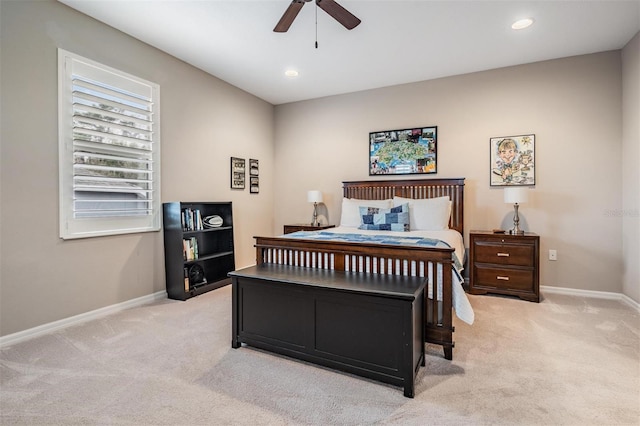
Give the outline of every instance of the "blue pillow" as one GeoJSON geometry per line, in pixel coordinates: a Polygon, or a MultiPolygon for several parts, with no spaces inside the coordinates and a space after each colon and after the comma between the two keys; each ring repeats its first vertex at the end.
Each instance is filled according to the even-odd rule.
{"type": "Polygon", "coordinates": [[[409,220],[409,204],[407,203],[389,209],[373,207],[360,207],[361,223],[358,229],[369,230],[405,231],[410,231],[409,220]]]}

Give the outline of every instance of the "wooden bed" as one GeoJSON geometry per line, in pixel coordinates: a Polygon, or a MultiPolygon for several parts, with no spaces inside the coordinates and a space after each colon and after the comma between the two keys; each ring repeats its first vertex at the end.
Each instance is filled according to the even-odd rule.
{"type": "MultiPolygon", "coordinates": [[[[451,360],[454,348],[452,317],[452,284],[453,248],[412,247],[376,244],[323,241],[290,238],[282,237],[256,237],[256,265],[267,263],[346,271],[398,275],[409,275],[417,270],[419,275],[427,277],[431,284],[431,297],[425,297],[424,317],[426,342],[443,346],[445,358],[451,360]],[[369,270],[373,264],[377,265],[375,271],[369,270]],[[409,265],[414,265],[414,270],[408,271],[409,265]],[[443,273],[426,272],[439,270],[443,273]],[[415,265],[425,265],[416,269],[415,265]]],[[[464,177],[455,179],[425,179],[370,181],[353,181],[343,182],[343,196],[347,198],[378,200],[389,199],[395,196],[418,199],[449,196],[452,201],[452,209],[450,227],[463,235],[463,203],[464,177]]]]}

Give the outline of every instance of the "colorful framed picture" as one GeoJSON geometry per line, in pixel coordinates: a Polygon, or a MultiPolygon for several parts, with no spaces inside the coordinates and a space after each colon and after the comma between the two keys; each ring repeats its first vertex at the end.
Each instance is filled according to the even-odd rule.
{"type": "Polygon", "coordinates": [[[507,186],[511,185],[528,186],[535,185],[535,134],[499,137],[490,138],[490,186],[507,186]]]}
{"type": "Polygon", "coordinates": [[[231,189],[245,189],[245,159],[231,157],[231,189]]]}
{"type": "Polygon", "coordinates": [[[391,175],[414,174],[426,174],[437,173],[437,126],[372,132],[369,135],[369,175],[391,175]]]}

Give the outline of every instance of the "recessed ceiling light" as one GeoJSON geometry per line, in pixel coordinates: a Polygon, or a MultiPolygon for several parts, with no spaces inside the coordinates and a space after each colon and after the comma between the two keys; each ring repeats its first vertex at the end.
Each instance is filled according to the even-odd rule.
{"type": "Polygon", "coordinates": [[[519,30],[524,29],[532,25],[534,21],[532,18],[525,18],[517,21],[512,24],[511,28],[515,30],[519,30]]]}
{"type": "Polygon", "coordinates": [[[298,71],[291,69],[285,71],[285,75],[290,78],[294,78],[298,76],[299,75],[298,71]]]}

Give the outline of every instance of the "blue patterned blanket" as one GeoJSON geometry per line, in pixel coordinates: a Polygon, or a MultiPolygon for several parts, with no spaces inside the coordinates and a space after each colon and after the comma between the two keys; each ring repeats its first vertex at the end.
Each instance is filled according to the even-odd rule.
{"type": "MultiPolygon", "coordinates": [[[[447,248],[452,248],[447,242],[441,240],[430,238],[410,236],[399,236],[379,235],[363,234],[337,233],[326,231],[298,231],[298,232],[287,234],[283,237],[325,241],[333,241],[359,243],[368,243],[420,247],[447,248]]],[[[453,252],[454,270],[460,279],[461,275],[463,267],[457,256],[453,252]]]]}

